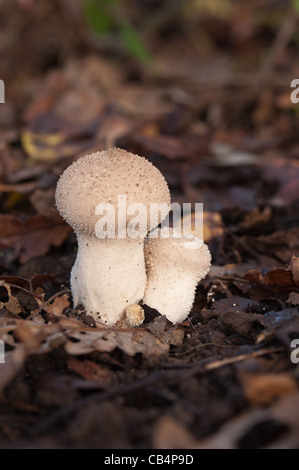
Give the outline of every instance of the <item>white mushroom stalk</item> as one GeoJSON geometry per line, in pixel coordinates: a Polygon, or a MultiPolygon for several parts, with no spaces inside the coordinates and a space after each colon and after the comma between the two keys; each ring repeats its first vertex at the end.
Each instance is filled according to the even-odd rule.
{"type": "Polygon", "coordinates": [[[158,169],[145,159],[120,149],[110,149],[81,158],[66,169],[57,184],[56,197],[56,204],[60,213],[76,232],[78,243],[78,252],[76,261],[71,274],[71,285],[74,307],[82,304],[85,310],[98,321],[111,325],[117,324],[124,317],[127,307],[138,304],[143,298],[146,282],[146,272],[144,256],[144,236],[167,216],[170,205],[170,194],[166,181],[158,169]],[[151,202],[162,206],[154,227],[149,216],[151,202]],[[148,217],[141,219],[136,216],[139,210],[148,217]]]}
{"type": "Polygon", "coordinates": [[[188,236],[181,236],[179,232],[174,229],[169,229],[165,228],[154,231],[147,240],[145,246],[145,254],[148,280],[143,301],[148,306],[155,309],[161,314],[166,316],[168,320],[175,324],[184,321],[187,317],[191,310],[194,302],[197,284],[208,274],[211,262],[211,256],[207,245],[201,240],[192,235],[188,236]]]}

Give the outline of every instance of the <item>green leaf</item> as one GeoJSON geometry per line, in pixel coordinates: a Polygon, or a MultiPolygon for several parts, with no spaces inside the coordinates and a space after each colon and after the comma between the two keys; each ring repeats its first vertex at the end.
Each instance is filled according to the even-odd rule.
{"type": "Polygon", "coordinates": [[[139,35],[131,26],[126,24],[121,24],[121,35],[125,45],[130,53],[137,59],[142,62],[147,63],[151,62],[151,56],[145,45],[143,44],[142,40],[139,35]]]}

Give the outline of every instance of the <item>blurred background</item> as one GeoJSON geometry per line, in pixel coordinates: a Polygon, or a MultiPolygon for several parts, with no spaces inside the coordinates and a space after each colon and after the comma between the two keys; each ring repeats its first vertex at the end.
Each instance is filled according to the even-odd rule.
{"type": "MultiPolygon", "coordinates": [[[[0,197],[1,213],[10,215],[9,219],[2,218],[2,234],[9,220],[11,229],[7,237],[2,236],[2,246],[15,249],[14,233],[20,231],[19,223],[11,217],[39,216],[38,221],[52,226],[57,217],[54,205],[54,192],[58,176],[71,161],[87,153],[113,146],[119,146],[149,158],[164,174],[170,186],[174,202],[204,202],[208,218],[216,232],[224,221],[225,225],[239,223],[253,211],[252,219],[253,229],[267,233],[285,227],[286,219],[289,228],[296,227],[298,208],[298,139],[299,105],[291,101],[291,83],[299,74],[298,51],[298,1],[266,0],[244,2],[233,0],[125,0],[54,0],[50,2],[39,0],[0,0],[0,77],[5,83],[6,104],[0,105],[0,197]]],[[[6,273],[11,270],[11,260],[27,261],[33,257],[46,254],[51,246],[61,246],[68,235],[59,218],[59,227],[47,244],[34,243],[27,254],[14,253],[2,267],[6,273]]],[[[229,243],[228,252],[215,253],[217,264],[237,261],[229,243]]],[[[288,253],[279,260],[288,261],[288,253]]]]}
{"type": "Polygon", "coordinates": [[[290,340],[299,337],[298,309],[299,301],[299,142],[298,138],[299,104],[291,100],[291,82],[299,76],[299,0],[83,0],[0,0],[0,78],[5,84],[5,104],[0,104],[0,333],[15,358],[0,375],[0,446],[46,447],[165,448],[226,446],[243,448],[298,445],[298,370],[290,363],[290,340]],[[68,277],[76,256],[77,242],[69,226],[56,213],[54,198],[57,178],[70,163],[85,154],[115,146],[146,157],[162,171],[168,182],[174,202],[204,202],[204,238],[214,258],[211,272],[198,288],[190,320],[175,330],[160,319],[135,331],[113,331],[108,354],[104,340],[94,351],[90,319],[72,308],[68,277]],[[195,369],[208,361],[215,361],[213,370],[195,369]],[[230,427],[218,433],[221,425],[229,423],[230,427]],[[80,398],[88,397],[84,407],[80,398]],[[97,401],[92,397],[99,389],[97,401]],[[242,411],[242,427],[238,420],[242,411]]]}

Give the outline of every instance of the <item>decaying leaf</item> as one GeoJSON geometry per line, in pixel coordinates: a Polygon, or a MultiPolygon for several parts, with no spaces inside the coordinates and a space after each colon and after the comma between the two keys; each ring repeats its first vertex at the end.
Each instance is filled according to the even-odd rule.
{"type": "Polygon", "coordinates": [[[249,6],[231,0],[191,1],[187,10],[180,1],[154,2],[164,4],[152,9],[149,1],[131,2],[125,22],[140,27],[155,46],[154,68],[146,70],[138,62],[125,59],[121,35],[121,1],[104,11],[93,0],[88,7],[104,36],[94,38],[86,28],[81,2],[61,0],[50,2],[1,0],[0,62],[8,98],[0,108],[0,339],[5,345],[5,364],[0,364],[0,447],[29,447],[198,449],[205,448],[298,448],[299,425],[298,368],[290,359],[291,341],[299,337],[299,242],[298,211],[299,197],[298,130],[299,112],[285,85],[298,71],[291,42],[297,25],[293,2],[270,2],[275,21],[270,21],[266,1],[249,6]],[[204,203],[203,232],[199,214],[193,213],[189,219],[197,229],[194,234],[208,242],[214,263],[207,277],[197,286],[194,307],[186,322],[175,326],[149,308],[143,325],[135,329],[126,326],[106,327],[79,309],[72,308],[70,274],[76,255],[76,240],[67,224],[57,217],[55,194],[57,180],[67,166],[84,155],[111,147],[119,147],[148,158],[164,175],[175,203],[204,203]],[[268,59],[250,71],[248,65],[255,55],[262,59],[268,59]],[[168,55],[164,32],[174,46],[168,55]],[[281,30],[285,33],[284,45],[279,42],[281,30]],[[282,50],[277,55],[275,35],[282,50]]]}
{"type": "Polygon", "coordinates": [[[204,211],[203,214],[194,212],[190,214],[184,215],[181,220],[181,229],[184,230],[184,227],[199,239],[203,239],[206,243],[223,235],[224,229],[223,222],[221,216],[218,212],[204,211]]]}
{"type": "Polygon", "coordinates": [[[23,312],[24,311],[19,302],[16,298],[12,296],[11,292],[11,288],[9,284],[5,283],[4,281],[0,281],[0,286],[4,287],[7,291],[8,297],[8,301],[4,302],[0,302],[0,309],[5,308],[10,312],[15,315],[17,315],[23,312]]]}
{"type": "Polygon", "coordinates": [[[120,349],[130,356],[140,353],[146,356],[166,354],[170,346],[164,343],[143,328],[137,329],[112,329],[99,331],[91,330],[77,330],[71,331],[67,334],[71,340],[66,343],[65,348],[69,355],[80,355],[89,354],[94,351],[105,352],[111,352],[116,348],[120,349]]]}
{"type": "Polygon", "coordinates": [[[6,387],[8,386],[15,377],[22,369],[24,367],[24,363],[27,357],[26,347],[20,346],[10,353],[6,355],[5,364],[0,364],[0,392],[3,392],[6,387]]]}
{"type": "Polygon", "coordinates": [[[299,285],[299,257],[293,256],[291,262],[291,269],[294,281],[295,281],[295,283],[299,285]]]}
{"type": "Polygon", "coordinates": [[[293,290],[294,288],[299,287],[299,281],[296,276],[297,276],[297,258],[293,256],[292,260],[292,264],[289,266],[281,268],[274,268],[270,270],[264,275],[258,270],[250,270],[245,274],[244,278],[256,284],[260,284],[263,286],[270,288],[277,288],[289,290],[293,290]]]}

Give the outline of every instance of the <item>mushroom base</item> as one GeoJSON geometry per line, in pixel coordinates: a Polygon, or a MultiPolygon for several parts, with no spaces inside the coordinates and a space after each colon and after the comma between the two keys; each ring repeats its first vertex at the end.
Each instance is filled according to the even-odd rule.
{"type": "Polygon", "coordinates": [[[176,276],[166,271],[160,269],[158,273],[149,274],[149,277],[143,302],[150,307],[157,310],[161,315],[165,315],[168,320],[175,324],[182,322],[186,319],[192,308],[194,301],[197,282],[196,276],[186,272],[176,272],[176,276]]]}
{"type": "Polygon", "coordinates": [[[71,273],[71,284],[74,306],[83,305],[87,313],[97,320],[108,325],[114,325],[123,318],[125,310],[129,305],[138,304],[143,297],[146,284],[146,273],[144,257],[144,239],[93,239],[78,236],[78,251],[77,258],[71,273]]]}

